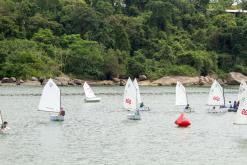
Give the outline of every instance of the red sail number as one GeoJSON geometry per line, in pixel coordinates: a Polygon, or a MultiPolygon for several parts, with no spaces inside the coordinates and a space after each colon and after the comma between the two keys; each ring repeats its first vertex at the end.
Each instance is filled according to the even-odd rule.
{"type": "Polygon", "coordinates": [[[219,96],[215,96],[214,95],[213,100],[220,101],[220,97],[219,96]]]}
{"type": "Polygon", "coordinates": [[[243,109],[241,112],[242,115],[247,115],[247,109],[243,109]]]}
{"type": "Polygon", "coordinates": [[[131,104],[131,99],[128,99],[128,98],[124,101],[128,104],[131,104]]]}

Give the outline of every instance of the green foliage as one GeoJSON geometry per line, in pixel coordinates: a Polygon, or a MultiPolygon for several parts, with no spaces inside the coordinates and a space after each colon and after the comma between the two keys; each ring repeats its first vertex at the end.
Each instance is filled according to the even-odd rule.
{"type": "MultiPolygon", "coordinates": [[[[22,78],[27,78],[33,76],[53,76],[63,73],[80,78],[103,79],[109,79],[120,76],[130,76],[137,77],[141,74],[145,74],[151,79],[159,78],[165,75],[185,75],[190,76],[216,74],[220,77],[225,77],[229,71],[238,71],[247,74],[247,14],[236,14],[226,13],[224,9],[231,9],[232,0],[220,0],[216,1],[202,0],[121,0],[114,1],[107,0],[0,0],[0,77],[7,76],[14,76],[22,78]]],[[[246,0],[240,1],[238,7],[246,8],[246,0]]]]}

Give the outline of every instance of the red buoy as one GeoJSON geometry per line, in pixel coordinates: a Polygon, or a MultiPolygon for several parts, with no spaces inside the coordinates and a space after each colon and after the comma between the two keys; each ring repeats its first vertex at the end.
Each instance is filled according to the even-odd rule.
{"type": "Polygon", "coordinates": [[[175,122],[175,124],[179,126],[180,127],[187,127],[192,124],[190,122],[187,118],[185,118],[183,113],[182,113],[175,122]]]}

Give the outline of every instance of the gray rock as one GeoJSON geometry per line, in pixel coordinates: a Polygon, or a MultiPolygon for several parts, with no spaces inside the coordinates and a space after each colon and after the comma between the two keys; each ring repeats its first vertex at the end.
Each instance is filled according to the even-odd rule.
{"type": "Polygon", "coordinates": [[[147,76],[145,75],[139,75],[139,81],[142,81],[147,80],[147,76]]]}
{"type": "Polygon", "coordinates": [[[121,79],[120,82],[119,86],[120,85],[121,86],[125,86],[126,82],[125,80],[121,79]]]}
{"type": "Polygon", "coordinates": [[[114,78],[112,79],[114,83],[119,83],[120,81],[120,79],[118,78],[114,78]]]}
{"type": "Polygon", "coordinates": [[[35,77],[31,77],[31,81],[39,81],[38,78],[35,77]]]}
{"type": "Polygon", "coordinates": [[[74,84],[78,85],[82,85],[82,80],[78,79],[75,79],[73,80],[74,84]]]}

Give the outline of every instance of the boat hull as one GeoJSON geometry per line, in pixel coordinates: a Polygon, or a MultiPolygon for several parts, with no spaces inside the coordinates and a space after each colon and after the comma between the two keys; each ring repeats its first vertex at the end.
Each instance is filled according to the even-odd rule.
{"type": "Polygon", "coordinates": [[[58,115],[51,115],[50,118],[51,121],[64,121],[64,116],[58,115]]]}
{"type": "Polygon", "coordinates": [[[224,113],[228,111],[228,108],[220,108],[212,109],[214,108],[209,108],[208,111],[208,113],[224,113]]]}
{"type": "Polygon", "coordinates": [[[150,108],[145,106],[143,107],[139,107],[138,110],[141,111],[150,111],[150,108]]]}
{"type": "Polygon", "coordinates": [[[85,98],[85,102],[100,102],[101,100],[101,98],[97,97],[93,97],[95,98],[85,98]]]}
{"type": "Polygon", "coordinates": [[[132,114],[128,114],[127,117],[129,120],[141,120],[141,116],[140,115],[132,114]]]}
{"type": "Polygon", "coordinates": [[[230,109],[229,107],[228,112],[237,112],[237,109],[231,108],[230,109]]]}

